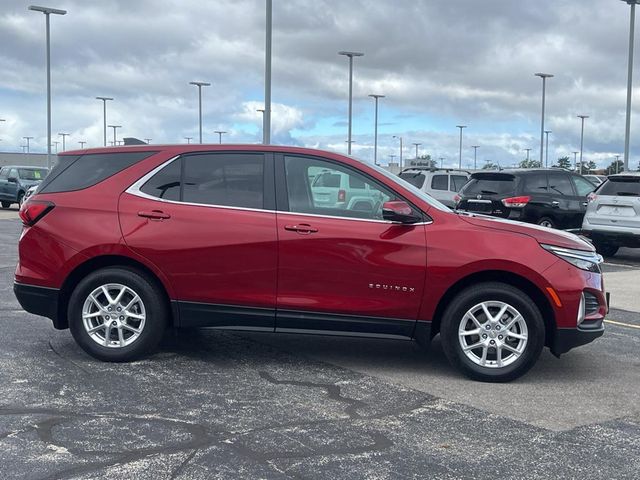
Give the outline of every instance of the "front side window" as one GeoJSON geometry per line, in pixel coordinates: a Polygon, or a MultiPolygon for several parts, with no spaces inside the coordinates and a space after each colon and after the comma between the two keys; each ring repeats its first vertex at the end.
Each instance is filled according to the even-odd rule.
{"type": "Polygon", "coordinates": [[[36,181],[43,180],[46,176],[49,170],[44,169],[18,169],[19,177],[24,180],[32,181],[36,181]]]}
{"type": "Polygon", "coordinates": [[[437,190],[448,190],[449,186],[448,185],[448,175],[434,175],[432,178],[431,187],[432,189],[437,190]]]}
{"type": "Polygon", "coordinates": [[[184,156],[183,188],[182,201],[192,203],[262,209],[264,205],[264,158],[262,154],[226,153],[184,156]]]}
{"type": "Polygon", "coordinates": [[[594,191],[595,187],[592,183],[584,178],[577,176],[572,176],[571,178],[578,195],[581,196],[586,196],[590,193],[594,191]]]}
{"type": "Polygon", "coordinates": [[[9,168],[7,167],[2,167],[4,168],[0,169],[0,179],[7,179],[9,171],[9,168]]]}
{"type": "Polygon", "coordinates": [[[12,168],[9,173],[9,178],[18,178],[18,173],[17,169],[13,168],[12,168]]]}
{"type": "Polygon", "coordinates": [[[296,157],[285,157],[286,182],[289,206],[291,212],[343,217],[379,220],[383,220],[382,213],[382,206],[384,202],[397,199],[396,195],[383,186],[360,173],[347,167],[319,159],[296,157]],[[319,172],[314,177],[313,172],[319,172]]]}
{"type": "Polygon", "coordinates": [[[549,173],[548,180],[549,187],[549,192],[569,196],[573,196],[574,194],[573,188],[570,180],[569,175],[560,174],[556,173],[549,173]]]}

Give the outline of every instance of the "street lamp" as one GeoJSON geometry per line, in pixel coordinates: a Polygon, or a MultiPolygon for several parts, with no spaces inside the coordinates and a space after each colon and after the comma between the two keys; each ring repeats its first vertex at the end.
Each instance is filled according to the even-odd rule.
{"type": "Polygon", "coordinates": [[[47,89],[47,165],[50,170],[51,168],[51,77],[50,54],[50,14],[65,15],[68,11],[52,8],[32,5],[27,8],[33,11],[42,12],[46,18],[46,67],[47,89]]]}
{"type": "Polygon", "coordinates": [[[263,115],[263,144],[267,145],[270,144],[271,124],[271,100],[272,58],[272,0],[266,0],[265,30],[266,34],[265,39],[265,86],[264,105],[265,111],[263,115]]]}
{"type": "Polygon", "coordinates": [[[534,75],[542,78],[542,102],[541,125],[540,150],[540,157],[539,161],[541,167],[543,160],[544,133],[545,111],[546,82],[546,78],[551,78],[555,75],[544,73],[535,73],[534,75]]]}
{"type": "Polygon", "coordinates": [[[213,132],[219,135],[219,144],[223,143],[222,142],[222,135],[228,132],[225,131],[215,131],[213,132]]]}
{"type": "Polygon", "coordinates": [[[259,108],[261,109],[256,109],[256,113],[257,112],[261,113],[262,117],[262,121],[263,137],[263,144],[267,144],[265,142],[265,136],[264,132],[265,124],[265,109],[263,108],[259,108]]]}
{"type": "Polygon", "coordinates": [[[478,169],[477,168],[477,149],[481,146],[477,145],[473,145],[472,148],[474,148],[474,170],[478,169]]]}
{"type": "Polygon", "coordinates": [[[351,155],[352,133],[352,96],[353,74],[353,57],[359,57],[364,56],[364,53],[347,51],[341,51],[337,54],[347,56],[349,59],[349,99],[348,122],[348,154],[351,155]]]}
{"type": "Polygon", "coordinates": [[[459,170],[461,170],[462,147],[463,129],[468,127],[465,125],[457,125],[456,127],[460,129],[459,150],[459,170]]]}
{"type": "Polygon", "coordinates": [[[66,136],[67,136],[71,135],[68,133],[58,133],[59,136],[62,136],[63,152],[66,150],[66,142],[65,144],[66,136]]]}
{"type": "Polygon", "coordinates": [[[4,119],[0,119],[0,122],[4,122],[7,120],[4,119]]]}
{"type": "Polygon", "coordinates": [[[146,138],[144,139],[147,144],[150,144],[152,139],[150,138],[146,138]]]}
{"type": "Polygon", "coordinates": [[[400,147],[399,164],[400,169],[402,169],[403,165],[403,138],[400,136],[398,136],[394,135],[393,138],[398,138],[400,143],[400,147]]]}
{"type": "Polygon", "coordinates": [[[58,141],[53,141],[52,143],[55,148],[55,152],[57,155],[58,151],[58,146],[60,142],[58,141]]]}
{"type": "Polygon", "coordinates": [[[210,86],[210,83],[204,82],[193,81],[188,84],[194,85],[198,87],[199,110],[199,143],[202,144],[202,86],[210,86]]]}
{"type": "Polygon", "coordinates": [[[110,97],[105,97],[99,96],[94,98],[103,101],[103,137],[104,145],[106,148],[107,144],[107,130],[106,109],[106,102],[114,100],[114,99],[110,97]]]}
{"type": "Polygon", "coordinates": [[[579,173],[582,174],[583,166],[583,150],[584,128],[584,120],[590,116],[584,115],[579,115],[576,117],[581,119],[581,130],[580,151],[580,164],[579,173]]]}
{"type": "Polygon", "coordinates": [[[394,163],[394,160],[396,156],[395,154],[390,154],[389,156],[391,160],[390,164],[391,163],[394,163]]]}
{"type": "Polygon", "coordinates": [[[545,168],[548,168],[548,148],[549,134],[553,132],[549,130],[545,130],[544,132],[546,136],[546,141],[545,150],[546,154],[545,159],[545,168]]]}
{"type": "Polygon", "coordinates": [[[626,114],[625,137],[624,166],[625,171],[629,171],[629,148],[630,134],[631,112],[632,87],[633,65],[634,34],[635,14],[635,8],[636,4],[640,4],[640,0],[622,0],[631,6],[630,13],[629,46],[628,51],[628,74],[627,91],[626,114]]]}
{"type": "Polygon", "coordinates": [[[113,128],[113,146],[117,146],[116,129],[118,128],[122,128],[122,126],[120,125],[108,125],[109,128],[113,128]]]}
{"type": "Polygon", "coordinates": [[[88,142],[84,141],[80,141],[78,142],[80,145],[82,150],[83,148],[84,150],[84,145],[88,142]]]}
{"type": "Polygon", "coordinates": [[[385,95],[377,94],[370,94],[367,96],[374,98],[375,102],[375,109],[374,132],[374,164],[377,165],[377,148],[378,126],[378,100],[385,97],[385,95]]]}
{"type": "Polygon", "coordinates": [[[33,136],[25,136],[22,138],[26,140],[26,152],[29,153],[30,151],[30,140],[34,138],[33,136]]]}
{"type": "Polygon", "coordinates": [[[188,144],[190,144],[191,141],[193,137],[184,137],[184,139],[186,139],[188,144]]]}
{"type": "Polygon", "coordinates": [[[574,159],[574,171],[578,170],[577,169],[577,154],[581,152],[575,151],[573,151],[574,159]]]}
{"type": "Polygon", "coordinates": [[[616,160],[615,164],[616,170],[616,174],[619,173],[619,159],[620,155],[618,154],[615,155],[616,160]]]}
{"type": "Polygon", "coordinates": [[[411,144],[414,145],[416,150],[415,158],[416,160],[416,165],[418,162],[418,147],[422,145],[421,143],[415,143],[415,142],[411,144]]]}
{"type": "Polygon", "coordinates": [[[440,159],[440,167],[443,168],[443,162],[445,158],[443,157],[438,158],[440,159]]]}
{"type": "Polygon", "coordinates": [[[527,156],[526,158],[527,162],[529,161],[530,157],[530,151],[533,149],[529,148],[526,148],[527,156]]]}

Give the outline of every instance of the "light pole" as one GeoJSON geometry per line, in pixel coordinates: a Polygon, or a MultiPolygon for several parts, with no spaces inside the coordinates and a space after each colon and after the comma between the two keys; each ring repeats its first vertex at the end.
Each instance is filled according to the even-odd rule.
{"type": "Polygon", "coordinates": [[[533,149],[529,148],[526,148],[527,156],[526,158],[527,162],[530,160],[530,151],[533,149]]]}
{"type": "Polygon", "coordinates": [[[577,154],[581,152],[575,151],[573,151],[574,159],[574,171],[578,170],[577,169],[577,154]]]}
{"type": "Polygon", "coordinates": [[[50,14],[65,15],[68,11],[52,8],[32,5],[27,8],[33,11],[37,11],[43,13],[46,18],[46,67],[47,89],[47,165],[50,170],[51,168],[51,77],[50,54],[50,14]]]}
{"type": "Polygon", "coordinates": [[[375,109],[374,132],[374,164],[377,165],[377,148],[378,126],[378,100],[385,97],[385,95],[377,94],[369,94],[368,96],[373,98],[375,102],[375,109]]]}
{"type": "Polygon", "coordinates": [[[418,147],[422,145],[421,143],[415,143],[415,142],[411,144],[415,146],[416,152],[415,156],[416,166],[418,163],[418,147]]]}
{"type": "Polygon", "coordinates": [[[107,144],[107,130],[106,109],[106,102],[109,101],[113,101],[114,99],[110,97],[107,97],[99,96],[94,98],[102,101],[103,103],[103,137],[104,145],[106,148],[107,144]]]}
{"type": "Polygon", "coordinates": [[[349,98],[348,121],[348,155],[351,155],[352,133],[352,96],[353,74],[353,58],[356,57],[364,56],[364,53],[347,51],[341,51],[337,54],[347,56],[349,59],[349,98]]]}
{"type": "Polygon", "coordinates": [[[190,144],[193,137],[184,137],[184,139],[186,139],[188,144],[190,144]]]}
{"type": "Polygon", "coordinates": [[[122,128],[122,126],[120,125],[108,125],[109,128],[113,128],[113,146],[117,146],[117,142],[116,131],[117,128],[122,128]]]}
{"type": "Polygon", "coordinates": [[[209,86],[212,84],[205,82],[193,81],[188,84],[194,85],[198,87],[199,112],[199,143],[202,144],[202,86],[209,86]]]}
{"type": "Polygon", "coordinates": [[[546,78],[551,78],[555,75],[544,73],[535,73],[534,75],[542,78],[542,102],[541,125],[540,148],[540,159],[539,157],[540,166],[542,166],[543,159],[544,133],[545,111],[546,84],[546,78]]]}
{"type": "Polygon", "coordinates": [[[580,151],[580,162],[579,173],[582,174],[583,166],[583,150],[584,128],[584,120],[590,116],[584,115],[579,115],[576,117],[581,119],[581,130],[580,151]]]}
{"type": "Polygon", "coordinates": [[[150,144],[152,139],[150,138],[146,138],[144,139],[148,145],[149,144],[150,144]]]}
{"type": "Polygon", "coordinates": [[[66,136],[67,136],[71,135],[68,133],[58,133],[59,136],[62,136],[63,152],[66,150],[66,142],[65,144],[66,136]]]}
{"type": "Polygon", "coordinates": [[[396,156],[395,154],[390,154],[389,156],[391,160],[391,163],[394,163],[394,160],[396,156]]]}
{"type": "Polygon", "coordinates": [[[462,147],[463,129],[468,127],[465,125],[457,125],[456,127],[460,129],[459,146],[459,170],[461,170],[462,147]]]}
{"type": "Polygon", "coordinates": [[[400,147],[399,164],[400,169],[402,169],[403,165],[403,138],[400,136],[398,136],[394,135],[393,138],[398,138],[400,143],[400,147]]]}
{"type": "Polygon", "coordinates": [[[264,132],[265,114],[265,109],[263,108],[259,109],[256,109],[256,113],[257,112],[261,113],[262,119],[263,137],[263,144],[265,144],[264,141],[264,132]]]}
{"type": "Polygon", "coordinates": [[[443,162],[445,158],[444,157],[440,157],[440,167],[443,168],[443,162]]]}
{"type": "Polygon", "coordinates": [[[1,119],[0,117],[0,122],[5,122],[6,120],[5,119],[1,119]]]}
{"type": "Polygon", "coordinates": [[[473,145],[472,148],[474,148],[474,170],[478,169],[477,168],[477,149],[481,146],[477,145],[473,145]]]}
{"type": "Polygon", "coordinates": [[[626,3],[630,5],[630,22],[629,37],[628,60],[628,73],[627,92],[626,113],[625,136],[624,167],[625,172],[629,170],[629,150],[630,134],[631,112],[632,88],[633,64],[634,36],[635,12],[635,8],[636,4],[640,4],[640,0],[622,0],[626,3]]]}
{"type": "Polygon", "coordinates": [[[615,155],[616,160],[615,164],[616,168],[616,174],[619,173],[619,159],[620,155],[618,154],[615,155]]]}
{"type": "Polygon", "coordinates": [[[545,159],[545,168],[548,168],[548,148],[549,134],[553,132],[549,130],[545,130],[544,132],[546,137],[546,141],[545,150],[546,154],[545,159]]]}
{"type": "Polygon", "coordinates": [[[215,131],[213,132],[219,135],[219,144],[223,143],[222,142],[222,135],[228,132],[225,131],[215,131]]]}
{"type": "Polygon", "coordinates": [[[267,145],[270,144],[271,122],[271,81],[272,51],[272,0],[266,0],[266,21],[265,54],[265,94],[264,107],[265,111],[263,117],[263,144],[267,145]]]}
{"type": "Polygon", "coordinates": [[[55,152],[57,155],[58,151],[58,146],[60,142],[58,141],[53,141],[52,144],[53,144],[55,148],[55,152]]]}
{"type": "Polygon", "coordinates": [[[78,142],[80,145],[82,150],[83,148],[84,150],[84,145],[88,142],[84,141],[80,141],[78,142]]]}
{"type": "Polygon", "coordinates": [[[26,153],[29,153],[30,151],[30,140],[34,138],[33,136],[25,136],[22,138],[26,140],[26,153]]]}

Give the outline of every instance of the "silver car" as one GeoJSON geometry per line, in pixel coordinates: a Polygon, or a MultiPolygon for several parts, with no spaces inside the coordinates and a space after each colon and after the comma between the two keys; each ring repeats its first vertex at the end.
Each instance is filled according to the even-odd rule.
{"type": "Polygon", "coordinates": [[[423,167],[408,167],[399,174],[401,178],[438,200],[445,205],[451,208],[455,208],[456,202],[455,198],[457,194],[470,178],[470,173],[466,171],[454,169],[443,169],[423,167]]]}
{"type": "Polygon", "coordinates": [[[625,173],[612,175],[589,196],[589,202],[583,222],[582,233],[586,236],[591,238],[598,252],[605,256],[613,256],[621,246],[634,248],[640,248],[640,172],[629,172],[625,173]]]}

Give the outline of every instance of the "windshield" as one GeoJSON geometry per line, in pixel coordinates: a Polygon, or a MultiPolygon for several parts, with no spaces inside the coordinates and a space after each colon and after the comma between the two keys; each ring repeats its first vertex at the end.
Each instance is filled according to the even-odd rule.
{"type": "Polygon", "coordinates": [[[599,195],[618,196],[640,196],[640,176],[636,177],[610,177],[600,188],[596,193],[599,195]]]}
{"type": "Polygon", "coordinates": [[[419,189],[404,179],[398,176],[393,174],[380,166],[369,163],[366,164],[380,173],[393,182],[399,184],[433,207],[445,212],[452,212],[452,210],[434,198],[419,189]]]}
{"type": "Polygon", "coordinates": [[[42,180],[46,177],[48,173],[48,169],[25,169],[21,168],[19,171],[19,176],[22,180],[35,181],[42,180]]]}

